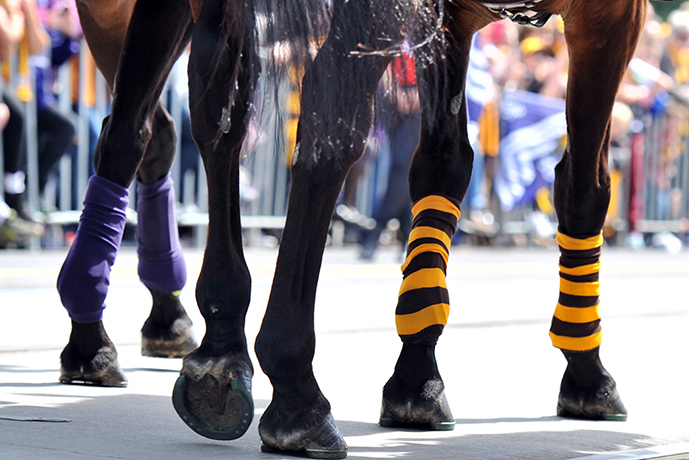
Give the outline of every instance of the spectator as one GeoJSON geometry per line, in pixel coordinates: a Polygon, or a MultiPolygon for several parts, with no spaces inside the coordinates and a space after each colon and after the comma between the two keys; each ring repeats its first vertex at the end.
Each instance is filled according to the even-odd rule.
{"type": "MultiPolygon", "coordinates": [[[[16,211],[9,207],[5,200],[0,197],[0,248],[15,247],[23,247],[30,243],[32,237],[40,237],[43,233],[43,227],[39,225],[21,218],[16,211]]],[[[10,110],[4,103],[0,103],[0,132],[7,128],[10,117],[10,110]]]]}
{"type": "Polygon", "coordinates": [[[35,69],[36,81],[37,124],[39,162],[39,190],[43,191],[49,175],[59,160],[69,149],[73,142],[76,127],[65,114],[56,109],[56,98],[54,92],[57,69],[79,50],[79,38],[81,33],[77,18],[75,4],[59,0],[24,0],[37,2],[36,17],[27,13],[27,20],[30,16],[34,23],[27,23],[27,32],[33,33],[36,38],[36,46],[32,60],[35,69]]]}
{"type": "Polygon", "coordinates": [[[421,123],[419,94],[416,84],[415,64],[411,54],[403,54],[399,57],[395,57],[384,79],[388,86],[386,106],[379,108],[383,126],[389,140],[391,159],[387,188],[378,211],[375,215],[376,224],[374,229],[367,232],[363,238],[363,247],[360,257],[364,260],[372,259],[376,250],[381,232],[386,228],[389,221],[395,217],[399,222],[399,239],[406,243],[411,227],[411,205],[409,197],[408,173],[411,160],[419,141],[421,123]]]}
{"type": "MultiPolygon", "coordinates": [[[[689,84],[689,11],[677,10],[670,14],[668,21],[671,28],[671,32],[665,45],[660,53],[661,57],[659,64],[659,69],[674,78],[675,82],[681,85],[689,84]]],[[[660,47],[663,42],[655,37],[655,41],[660,47]]]]}
{"type": "MultiPolygon", "coordinates": [[[[24,170],[24,154],[25,124],[23,110],[19,102],[7,87],[4,87],[1,93],[0,100],[5,108],[7,108],[9,118],[4,122],[2,136],[4,160],[4,169],[5,203],[24,219],[31,220],[30,213],[26,207],[24,197],[26,177],[24,170]]],[[[10,56],[16,51],[25,31],[25,18],[23,10],[19,1],[8,1],[0,3],[0,60],[4,66],[9,65],[10,56]]]]}

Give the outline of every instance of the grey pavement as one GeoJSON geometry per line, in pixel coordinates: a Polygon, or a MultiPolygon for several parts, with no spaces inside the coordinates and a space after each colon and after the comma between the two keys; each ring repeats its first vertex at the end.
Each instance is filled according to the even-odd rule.
{"type": "MultiPolygon", "coordinates": [[[[558,290],[557,251],[550,249],[483,249],[460,247],[452,249],[448,276],[452,309],[450,320],[436,351],[457,425],[453,432],[428,432],[378,427],[381,388],[391,373],[400,345],[394,329],[394,308],[401,278],[397,251],[382,251],[375,263],[359,263],[355,248],[327,248],[317,300],[315,375],[333,407],[333,414],[350,447],[349,458],[394,459],[523,459],[534,460],[689,459],[688,333],[689,329],[689,250],[673,255],[653,250],[631,251],[606,247],[602,261],[603,361],[614,376],[630,414],[627,422],[590,422],[561,419],[554,415],[559,382],[566,362],[551,345],[547,333],[558,290]]],[[[123,248],[113,270],[105,317],[106,327],[119,350],[120,362],[131,383],[124,389],[58,384],[60,351],[69,336],[69,321],[53,286],[66,250],[0,252],[0,459],[279,459],[287,456],[261,453],[256,425],[272,394],[269,383],[257,364],[253,391],[256,402],[255,422],[243,438],[226,443],[202,438],[186,427],[173,410],[170,395],[182,361],[147,358],[139,356],[139,330],[150,309],[149,295],[136,276],[136,255],[133,248],[123,248]]],[[[247,334],[252,344],[267,302],[276,254],[275,250],[249,248],[246,255],[254,277],[252,305],[247,321],[247,334]]],[[[190,282],[181,295],[201,338],[204,324],[194,303],[194,284],[202,262],[201,251],[186,250],[190,282]]]]}

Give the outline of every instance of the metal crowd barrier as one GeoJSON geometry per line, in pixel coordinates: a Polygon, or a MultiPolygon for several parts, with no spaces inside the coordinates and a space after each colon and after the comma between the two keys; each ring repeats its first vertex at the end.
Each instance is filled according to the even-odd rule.
{"type": "Polygon", "coordinates": [[[636,187],[631,187],[630,202],[630,214],[631,229],[644,233],[668,232],[683,235],[689,233],[689,107],[683,102],[671,100],[666,105],[664,112],[659,115],[645,114],[642,118],[643,128],[635,136],[639,138],[632,148],[632,179],[636,187]]]}
{"type": "MultiPolygon", "coordinates": [[[[633,231],[648,233],[668,231],[683,237],[689,230],[689,122],[686,117],[678,122],[671,110],[661,115],[644,114],[633,137],[630,159],[620,165],[621,179],[616,185],[617,206],[612,225],[621,235],[633,231]],[[679,138],[671,136],[674,128],[679,129],[679,138]]],[[[64,245],[61,230],[64,226],[77,224],[80,213],[81,202],[92,166],[93,129],[98,134],[102,119],[107,115],[109,107],[109,92],[104,79],[97,70],[95,76],[95,100],[91,105],[86,102],[87,78],[94,65],[84,41],[78,60],[79,78],[78,94],[72,95],[72,66],[62,66],[59,75],[59,108],[75,120],[77,135],[74,155],[66,155],[60,160],[59,173],[47,187],[42,198],[37,189],[38,170],[35,103],[28,103],[26,109],[28,141],[27,177],[30,208],[45,210],[45,219],[52,231],[52,241],[42,241],[45,246],[64,245]],[[73,101],[77,101],[77,113],[73,109],[73,101]]],[[[266,116],[261,126],[253,126],[255,136],[248,142],[243,162],[244,178],[251,178],[244,186],[252,193],[242,197],[242,212],[247,244],[260,244],[264,230],[280,230],[284,224],[290,177],[285,155],[279,151],[279,129],[274,117],[266,116]]],[[[208,200],[204,170],[197,155],[195,166],[182,172],[181,157],[183,136],[178,134],[178,153],[172,172],[177,188],[179,226],[193,228],[193,245],[202,246],[206,236],[208,200]]],[[[389,152],[383,151],[377,160],[369,163],[359,183],[357,206],[360,212],[370,216],[384,189],[389,152]]],[[[533,236],[533,229],[528,221],[533,212],[529,209],[520,209],[505,215],[496,212],[501,234],[533,236]]],[[[186,101],[174,91],[169,91],[168,107],[178,127],[182,126],[186,101]]],[[[129,217],[132,223],[136,223],[136,214],[133,208],[129,217]]],[[[286,89],[280,88],[281,97],[287,97],[286,89]]],[[[554,216],[550,213],[550,223],[555,226],[554,216]]],[[[131,207],[135,207],[136,199],[130,199],[131,207]]],[[[136,196],[132,187],[131,198],[136,196]]],[[[4,189],[0,174],[0,186],[4,189]]]]}

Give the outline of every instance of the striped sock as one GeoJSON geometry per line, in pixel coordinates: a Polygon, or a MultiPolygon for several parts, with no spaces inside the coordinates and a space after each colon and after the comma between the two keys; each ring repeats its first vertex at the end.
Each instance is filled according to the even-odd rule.
{"type": "Polygon", "coordinates": [[[574,351],[585,351],[593,349],[600,345],[602,336],[599,311],[599,280],[600,258],[603,241],[602,234],[594,237],[583,239],[573,238],[559,232],[556,238],[561,252],[560,263],[560,290],[559,299],[551,325],[550,336],[554,346],[563,350],[574,351]]]}
{"type": "Polygon", "coordinates": [[[446,272],[451,238],[455,231],[460,214],[459,205],[456,201],[442,196],[433,195],[424,198],[415,203],[412,210],[414,218],[407,248],[407,258],[402,266],[403,278],[396,313],[396,324],[398,333],[404,343],[428,345],[435,345],[446,324],[449,313],[449,298],[446,282],[446,272]]]}

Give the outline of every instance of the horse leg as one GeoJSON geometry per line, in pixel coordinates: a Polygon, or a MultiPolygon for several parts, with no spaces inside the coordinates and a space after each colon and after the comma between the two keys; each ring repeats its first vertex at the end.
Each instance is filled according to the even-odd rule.
{"type": "MultiPolygon", "coordinates": [[[[139,275],[142,282],[150,291],[153,301],[151,312],[142,329],[142,354],[146,356],[171,357],[182,357],[197,346],[192,333],[192,323],[179,300],[179,294],[186,281],[186,269],[177,232],[174,191],[172,181],[167,175],[175,155],[176,138],[172,119],[163,105],[159,101],[153,117],[152,135],[137,175],[138,212],[137,236],[139,259],[139,275]]],[[[110,88],[114,87],[118,61],[124,44],[134,2],[105,3],[92,4],[85,0],[78,3],[82,25],[92,53],[110,88]]]]}
{"type": "Polygon", "coordinates": [[[240,215],[239,188],[239,162],[257,76],[250,70],[258,65],[252,45],[253,11],[244,10],[244,1],[205,0],[197,20],[193,37],[189,68],[191,121],[194,139],[199,148],[207,175],[209,195],[209,219],[208,236],[204,259],[196,290],[198,306],[206,324],[206,333],[199,348],[186,356],[173,393],[173,405],[184,422],[197,433],[213,439],[228,440],[242,436],[251,424],[254,412],[251,388],[253,369],[248,353],[244,327],[251,291],[251,277],[243,255],[240,215]]]}
{"type": "MultiPolygon", "coordinates": [[[[314,314],[316,287],[329,226],[340,189],[350,168],[363,153],[367,134],[371,126],[373,98],[388,59],[374,56],[353,57],[350,52],[360,49],[377,49],[381,43],[372,43],[365,32],[357,33],[347,29],[354,20],[361,22],[372,18],[371,3],[363,0],[339,1],[335,2],[329,36],[303,78],[302,107],[298,130],[298,148],[292,170],[292,181],[287,218],[280,247],[274,281],[265,316],[255,344],[255,350],[263,371],[268,375],[274,389],[272,401],[261,418],[259,428],[264,450],[304,451],[311,458],[342,458],[346,456],[347,446],[332,417],[329,403],[321,391],[313,374],[312,363],[315,347],[314,314]]],[[[390,37],[394,41],[400,41],[399,37],[390,37]]]]}
{"type": "Polygon", "coordinates": [[[561,349],[567,360],[567,367],[562,380],[557,409],[558,415],[590,419],[625,420],[628,414],[617,392],[615,381],[602,365],[599,354],[601,335],[599,308],[599,272],[603,225],[610,197],[610,179],[607,167],[610,117],[619,84],[630,60],[644,22],[646,6],[645,0],[619,1],[587,4],[572,2],[572,7],[563,15],[566,25],[565,32],[570,55],[569,77],[567,93],[568,144],[561,162],[556,166],[555,206],[559,221],[557,240],[560,251],[560,293],[550,332],[554,346],[561,349]],[[605,19],[592,21],[592,17],[605,19]]]}
{"type": "Polygon", "coordinates": [[[467,135],[467,111],[464,88],[472,36],[476,28],[487,24],[492,18],[486,13],[465,1],[454,5],[447,2],[447,37],[449,45],[444,69],[418,69],[422,101],[436,101],[435,114],[429,115],[430,106],[424,103],[420,141],[410,166],[410,187],[413,221],[407,248],[407,257],[402,266],[403,280],[396,309],[396,327],[403,345],[392,376],[384,386],[380,422],[381,426],[410,425],[426,427],[435,430],[453,430],[455,422],[445,396],[443,381],[439,372],[435,356],[435,346],[446,324],[450,309],[448,291],[445,281],[451,238],[455,231],[460,214],[459,207],[469,185],[473,161],[473,153],[467,135]]]}
{"type": "MultiPolygon", "coordinates": [[[[58,290],[63,304],[72,318],[72,331],[69,342],[61,354],[61,382],[83,381],[107,385],[126,385],[126,380],[117,363],[117,353],[102,324],[102,314],[109,281],[110,268],[114,262],[124,229],[126,218],[125,211],[128,204],[128,187],[139,170],[152,134],[153,114],[170,68],[188,40],[191,21],[190,9],[187,1],[163,2],[150,0],[137,2],[124,45],[124,52],[118,69],[111,115],[105,122],[96,152],[96,175],[90,179],[76,238],[68,254],[58,278],[58,290]]],[[[81,2],[79,6],[89,35],[94,30],[89,27],[103,22],[101,6],[114,15],[113,27],[119,27],[104,35],[92,34],[94,49],[101,50],[103,36],[122,37],[122,28],[128,22],[117,14],[129,14],[129,7],[125,4],[119,13],[101,4],[81,2]]],[[[109,61],[117,57],[96,51],[101,62],[109,61]]],[[[103,49],[121,49],[115,44],[109,43],[103,49]]]]}
{"type": "Polygon", "coordinates": [[[169,173],[176,151],[176,137],[173,119],[159,100],[153,116],[153,132],[137,176],[138,201],[137,206],[138,220],[136,232],[139,261],[138,268],[139,278],[152,295],[153,303],[150,314],[142,328],[141,354],[145,356],[164,357],[183,357],[197,347],[192,330],[192,322],[178,298],[186,282],[187,272],[179,237],[176,216],[176,201],[173,181],[169,173]]]}

